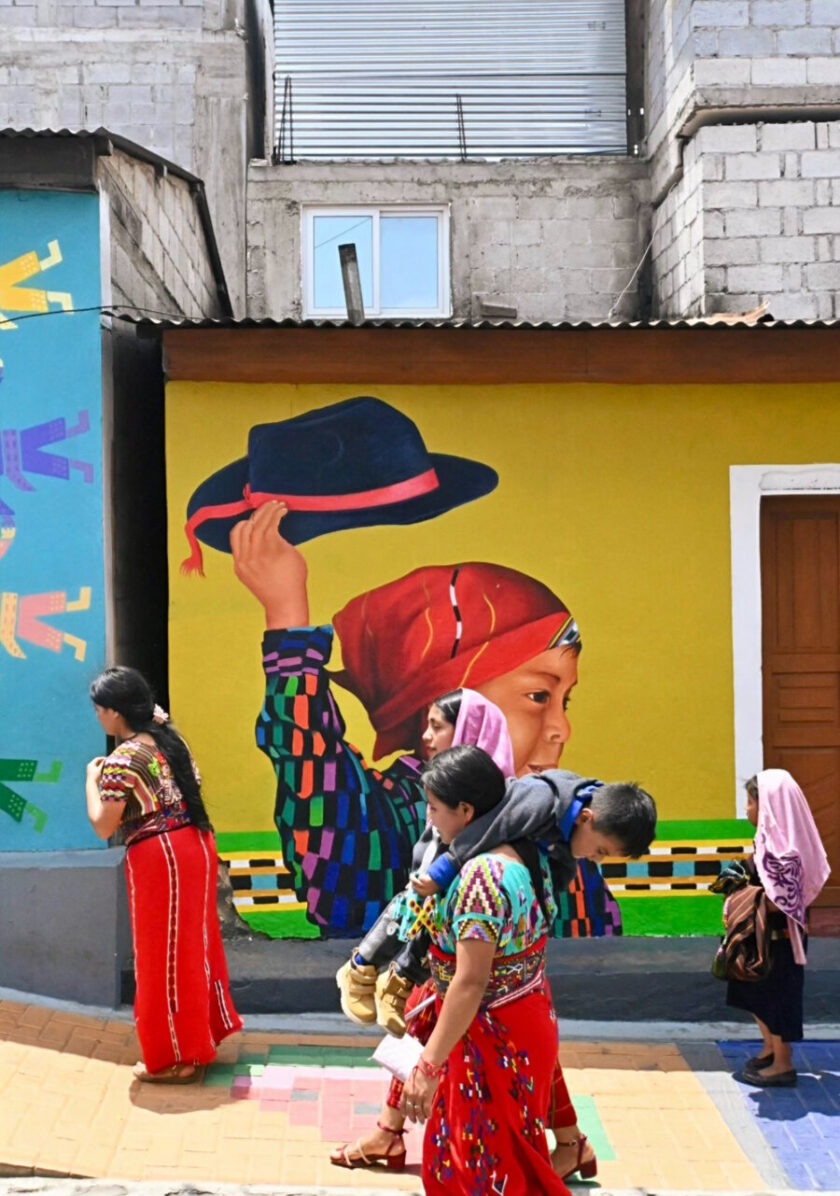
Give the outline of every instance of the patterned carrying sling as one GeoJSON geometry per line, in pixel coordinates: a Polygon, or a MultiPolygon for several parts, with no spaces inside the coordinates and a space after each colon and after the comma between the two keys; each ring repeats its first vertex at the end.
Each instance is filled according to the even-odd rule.
{"type": "Polygon", "coordinates": [[[726,933],[716,954],[712,967],[713,974],[721,979],[755,982],[765,980],[771,971],[770,938],[767,929],[767,909],[765,893],[761,887],[754,885],[747,885],[731,894],[725,902],[723,914],[726,933]]]}

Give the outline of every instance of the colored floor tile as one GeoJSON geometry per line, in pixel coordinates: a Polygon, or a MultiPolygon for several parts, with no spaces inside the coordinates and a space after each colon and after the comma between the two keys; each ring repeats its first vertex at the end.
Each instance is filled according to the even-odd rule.
{"type": "MultiPolygon", "coordinates": [[[[133,1083],[130,1068],[139,1055],[132,1027],[0,1001],[0,1164],[24,1171],[34,1169],[72,1177],[300,1185],[418,1191],[423,1131],[414,1127],[406,1136],[408,1166],[404,1172],[351,1171],[330,1165],[329,1152],[342,1143],[353,1145],[374,1124],[388,1087],[387,1075],[369,1060],[377,1039],[247,1032],[226,1041],[200,1084],[171,1088],[133,1083]]],[[[767,1190],[759,1175],[675,1044],[574,1042],[561,1045],[565,1073],[582,1128],[598,1152],[600,1186],[613,1189],[767,1190]]],[[[830,1142],[822,1160],[802,1160],[811,1187],[823,1181],[831,1154],[830,1142]]],[[[833,1127],[828,1094],[820,1090],[825,1103],[812,1106],[826,1143],[833,1127]]]]}
{"type": "MultiPolygon", "coordinates": [[[[808,1042],[794,1046],[794,1058],[798,1073],[798,1085],[794,1088],[755,1088],[743,1082],[738,1085],[746,1108],[793,1187],[801,1190],[840,1191],[840,1043],[808,1042]]],[[[719,1043],[719,1049],[734,1073],[739,1072],[748,1058],[758,1053],[760,1042],[747,1043],[719,1043]]]]}

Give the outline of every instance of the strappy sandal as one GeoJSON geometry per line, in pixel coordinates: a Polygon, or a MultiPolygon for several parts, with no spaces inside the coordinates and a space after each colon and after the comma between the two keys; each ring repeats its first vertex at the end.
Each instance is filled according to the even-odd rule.
{"type": "Polygon", "coordinates": [[[352,1148],[349,1142],[339,1147],[330,1156],[330,1160],[333,1165],[350,1169],[374,1167],[383,1162],[390,1170],[401,1171],[405,1168],[406,1150],[403,1143],[402,1149],[394,1153],[394,1147],[399,1140],[400,1144],[406,1132],[406,1129],[394,1130],[377,1121],[377,1128],[391,1135],[392,1139],[387,1149],[383,1152],[365,1151],[360,1137],[352,1148]],[[349,1157],[351,1149],[356,1157],[349,1157]]]}
{"type": "Polygon", "coordinates": [[[133,1078],[144,1083],[184,1085],[199,1082],[203,1076],[204,1068],[199,1066],[177,1064],[158,1072],[149,1073],[141,1063],[133,1071],[133,1078]],[[184,1067],[190,1067],[190,1071],[185,1071],[184,1067]]]}
{"type": "Polygon", "coordinates": [[[597,1174],[597,1158],[593,1155],[591,1159],[584,1161],[583,1156],[588,1140],[583,1133],[577,1138],[565,1141],[555,1138],[557,1146],[577,1146],[576,1164],[560,1178],[566,1180],[576,1173],[583,1179],[594,1179],[597,1174]]]}

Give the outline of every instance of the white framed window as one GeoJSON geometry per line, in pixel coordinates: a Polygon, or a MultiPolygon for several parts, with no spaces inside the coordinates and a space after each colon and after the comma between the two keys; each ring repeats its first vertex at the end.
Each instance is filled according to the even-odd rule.
{"type": "Polygon", "coordinates": [[[302,215],[303,295],[304,317],[311,318],[345,317],[346,309],[338,248],[342,244],[355,244],[361,280],[365,317],[377,318],[445,317],[450,315],[449,250],[449,212],[447,206],[361,206],[331,207],[305,206],[302,215]]]}

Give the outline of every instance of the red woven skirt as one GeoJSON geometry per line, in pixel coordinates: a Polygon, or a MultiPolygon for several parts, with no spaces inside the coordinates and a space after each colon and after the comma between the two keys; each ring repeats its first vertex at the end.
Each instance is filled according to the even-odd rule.
{"type": "Polygon", "coordinates": [[[178,1063],[201,1065],[213,1060],[219,1042],[243,1026],[230,998],[227,969],[216,910],[217,856],[213,834],[190,827],[150,837],[130,846],[126,853],[126,870],[135,962],[136,989],[134,1015],[144,1066],[152,1074],[178,1063]]]}
{"type": "Polygon", "coordinates": [[[446,1063],[423,1143],[423,1180],[425,1196],[482,1196],[502,1192],[507,1196],[568,1196],[568,1190],[551,1166],[545,1134],[545,1117],[551,1101],[552,1080],[557,1054],[557,1031],[550,1000],[544,988],[499,1008],[480,1011],[446,1063]]]}
{"type": "MultiPolygon", "coordinates": [[[[549,1128],[556,1131],[571,1129],[577,1126],[577,1115],[567,1088],[558,1052],[556,1056],[553,1070],[547,1122],[549,1128]]],[[[429,1003],[414,1018],[407,1018],[407,1033],[426,1045],[437,1022],[436,1003],[429,1003]]],[[[432,980],[427,980],[422,986],[413,988],[407,1000],[405,1011],[407,1015],[435,992],[432,980]]],[[[400,1109],[403,1085],[395,1076],[391,1081],[385,1103],[396,1111],[400,1109]]]]}

